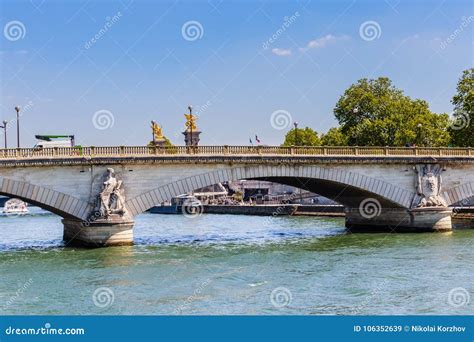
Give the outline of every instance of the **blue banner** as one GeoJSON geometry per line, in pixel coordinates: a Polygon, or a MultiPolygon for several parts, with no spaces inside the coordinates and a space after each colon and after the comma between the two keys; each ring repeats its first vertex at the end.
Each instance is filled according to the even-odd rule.
{"type": "Polygon", "coordinates": [[[47,341],[60,340],[83,341],[216,341],[269,341],[273,342],[284,341],[426,341],[474,342],[474,316],[1,316],[0,321],[0,341],[47,341]]]}

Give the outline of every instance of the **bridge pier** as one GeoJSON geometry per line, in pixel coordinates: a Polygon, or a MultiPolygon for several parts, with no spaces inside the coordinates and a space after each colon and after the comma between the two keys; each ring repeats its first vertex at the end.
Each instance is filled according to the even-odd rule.
{"type": "Polygon", "coordinates": [[[397,208],[382,208],[375,212],[367,213],[359,208],[345,208],[346,218],[345,224],[348,229],[353,232],[440,232],[452,230],[452,208],[442,207],[435,207],[431,208],[426,208],[407,209],[397,208]]]}
{"type": "Polygon", "coordinates": [[[128,220],[99,220],[92,222],[70,219],[63,219],[64,230],[63,239],[67,245],[86,247],[103,247],[110,246],[133,245],[133,230],[134,222],[132,219],[128,220]]]}

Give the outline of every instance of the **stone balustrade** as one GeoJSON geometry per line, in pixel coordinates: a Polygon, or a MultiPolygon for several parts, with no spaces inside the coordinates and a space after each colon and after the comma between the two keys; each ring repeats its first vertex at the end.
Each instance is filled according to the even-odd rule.
{"type": "Polygon", "coordinates": [[[133,146],[64,147],[42,148],[18,148],[0,149],[0,160],[39,158],[92,157],[105,157],[164,156],[187,156],[191,155],[210,156],[224,156],[228,155],[255,156],[335,156],[362,157],[474,157],[473,148],[436,148],[424,147],[416,148],[394,147],[327,147],[323,146],[313,147],[292,147],[270,146],[223,146],[198,146],[194,147],[180,146],[163,147],[133,146]]]}

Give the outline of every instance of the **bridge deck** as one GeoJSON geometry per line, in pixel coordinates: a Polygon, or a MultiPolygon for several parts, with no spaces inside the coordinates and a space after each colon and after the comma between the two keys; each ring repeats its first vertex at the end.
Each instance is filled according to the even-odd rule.
{"type": "Polygon", "coordinates": [[[183,146],[161,147],[135,146],[78,147],[30,148],[20,148],[0,149],[0,159],[12,159],[46,157],[56,157],[60,158],[69,157],[123,156],[148,156],[167,155],[171,156],[194,155],[212,156],[229,155],[270,155],[287,156],[291,155],[306,156],[365,156],[369,157],[376,156],[417,156],[438,157],[442,156],[451,157],[474,157],[474,148],[431,148],[427,147],[417,148],[391,147],[294,147],[268,146],[227,146],[205,146],[189,147],[183,146]]]}
{"type": "Polygon", "coordinates": [[[456,163],[474,163],[474,148],[424,148],[376,147],[291,147],[269,146],[199,146],[194,148],[183,146],[161,147],[135,146],[109,146],[107,147],[63,147],[38,149],[34,148],[0,149],[0,165],[4,166],[101,164],[134,163],[147,162],[172,163],[187,163],[192,162],[207,163],[232,162],[237,163],[274,162],[307,163],[431,163],[435,162],[456,163]]]}

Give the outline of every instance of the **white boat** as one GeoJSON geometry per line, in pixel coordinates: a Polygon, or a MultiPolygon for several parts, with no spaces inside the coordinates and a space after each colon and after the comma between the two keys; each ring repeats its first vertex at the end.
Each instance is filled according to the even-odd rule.
{"type": "Polygon", "coordinates": [[[27,203],[26,203],[21,200],[16,198],[13,198],[4,203],[3,213],[8,214],[25,214],[29,212],[27,208],[27,203]]]}

